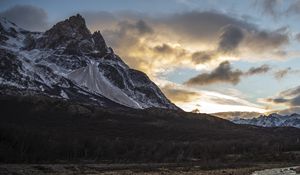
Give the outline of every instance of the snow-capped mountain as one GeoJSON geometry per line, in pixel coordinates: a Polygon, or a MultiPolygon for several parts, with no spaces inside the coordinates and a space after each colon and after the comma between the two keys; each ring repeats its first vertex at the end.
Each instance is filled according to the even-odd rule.
{"type": "Polygon", "coordinates": [[[293,127],[300,128],[300,115],[298,114],[285,115],[281,115],[273,113],[274,114],[266,115],[262,115],[257,118],[247,119],[240,118],[236,118],[232,120],[231,121],[237,124],[246,124],[259,126],[268,127],[293,127]]]}
{"type": "Polygon", "coordinates": [[[50,29],[43,33],[26,31],[15,24],[5,19],[0,17],[0,93],[6,95],[43,95],[75,101],[105,106],[124,106],[134,108],[146,108],[153,107],[173,109],[180,109],[169,101],[155,84],[142,72],[132,69],[122,61],[120,57],[115,54],[111,48],[107,46],[104,39],[99,31],[91,33],[86,26],[85,21],[82,16],[77,15],[56,24],[50,29]]]}

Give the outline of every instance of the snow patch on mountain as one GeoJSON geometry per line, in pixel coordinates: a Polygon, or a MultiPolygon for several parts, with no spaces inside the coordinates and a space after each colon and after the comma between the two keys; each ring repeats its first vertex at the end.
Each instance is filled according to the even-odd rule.
{"type": "Polygon", "coordinates": [[[111,84],[103,75],[99,70],[98,65],[99,63],[92,61],[91,62],[87,67],[81,68],[72,72],[68,75],[68,78],[75,81],[75,82],[81,86],[85,87],[89,90],[98,93],[123,105],[124,105],[135,108],[141,108],[141,106],[135,101],[129,97],[123,92],[118,88],[111,84]]]}

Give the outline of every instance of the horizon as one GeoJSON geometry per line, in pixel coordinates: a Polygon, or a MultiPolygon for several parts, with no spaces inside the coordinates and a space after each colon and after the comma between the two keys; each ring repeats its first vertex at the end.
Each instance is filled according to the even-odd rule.
{"type": "MultiPolygon", "coordinates": [[[[66,10],[55,10],[58,6],[51,5],[45,1],[13,1],[1,0],[0,15],[15,23],[24,29],[43,32],[57,22],[65,19],[72,15],[79,13],[85,18],[88,28],[93,32],[99,30],[110,47],[131,67],[145,72],[160,88],[171,101],[181,108],[187,111],[198,109],[201,113],[235,112],[239,111],[248,112],[270,113],[274,112],[283,113],[299,113],[300,97],[300,89],[298,77],[300,75],[299,60],[300,25],[293,22],[300,14],[300,10],[294,9],[296,3],[300,1],[247,1],[247,3],[237,3],[233,0],[221,1],[204,1],[200,3],[192,0],[177,0],[166,2],[162,2],[160,7],[153,11],[151,3],[145,1],[127,0],[125,5],[116,1],[91,1],[83,6],[79,6],[79,1],[72,1],[72,7],[68,7],[69,0],[61,2],[59,9],[63,8],[66,10]],[[25,15],[18,15],[21,11],[25,15]]],[[[153,6],[160,1],[155,1],[153,6]]]]}

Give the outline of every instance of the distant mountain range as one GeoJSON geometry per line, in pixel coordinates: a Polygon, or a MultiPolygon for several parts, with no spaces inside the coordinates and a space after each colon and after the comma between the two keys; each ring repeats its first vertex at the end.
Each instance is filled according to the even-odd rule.
{"type": "Polygon", "coordinates": [[[260,126],[265,127],[293,127],[300,128],[300,115],[295,113],[290,115],[281,115],[274,113],[273,114],[267,115],[260,115],[260,116],[256,118],[252,118],[248,119],[238,117],[230,120],[233,121],[231,122],[238,124],[244,124],[260,126]]]}
{"type": "Polygon", "coordinates": [[[9,95],[42,95],[50,97],[107,107],[126,107],[138,109],[150,108],[151,107],[173,109],[180,109],[169,101],[157,86],[148,77],[145,73],[132,69],[122,61],[120,57],[113,52],[112,48],[108,47],[100,32],[98,31],[91,33],[86,26],[84,18],[78,14],[56,24],[50,29],[43,33],[39,32],[30,32],[19,27],[15,24],[1,17],[0,18],[0,94],[9,95]]]}

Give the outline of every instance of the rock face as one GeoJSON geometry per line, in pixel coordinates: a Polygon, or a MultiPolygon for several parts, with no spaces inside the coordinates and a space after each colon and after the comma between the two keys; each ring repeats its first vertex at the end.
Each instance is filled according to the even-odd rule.
{"type": "Polygon", "coordinates": [[[43,95],[86,103],[109,107],[113,106],[116,107],[147,108],[152,107],[174,109],[180,109],[169,101],[155,84],[143,73],[139,71],[131,69],[115,54],[111,48],[107,46],[105,41],[99,30],[91,34],[86,26],[84,17],[77,15],[56,24],[50,29],[43,33],[31,32],[20,28],[4,18],[0,18],[0,80],[1,94],[26,95],[43,95]]]}
{"type": "Polygon", "coordinates": [[[259,126],[268,127],[293,127],[300,128],[300,115],[298,114],[284,115],[274,114],[276,113],[265,116],[267,115],[262,115],[257,118],[248,119],[236,118],[231,121],[237,124],[246,124],[259,126]]]}

